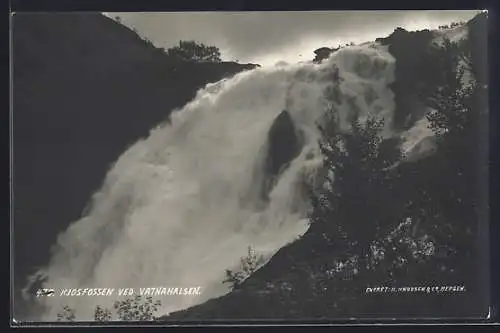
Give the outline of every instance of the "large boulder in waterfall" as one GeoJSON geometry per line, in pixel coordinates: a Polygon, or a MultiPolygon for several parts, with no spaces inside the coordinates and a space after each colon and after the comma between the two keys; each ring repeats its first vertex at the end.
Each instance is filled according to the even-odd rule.
{"type": "Polygon", "coordinates": [[[296,127],[288,111],[283,110],[274,121],[268,133],[268,146],[264,166],[264,174],[263,197],[266,198],[274,183],[277,177],[289,164],[299,154],[303,144],[303,139],[296,129],[296,127]]]}

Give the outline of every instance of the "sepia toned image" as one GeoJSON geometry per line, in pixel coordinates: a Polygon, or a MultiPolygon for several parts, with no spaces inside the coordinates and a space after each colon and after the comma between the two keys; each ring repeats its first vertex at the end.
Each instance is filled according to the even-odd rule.
{"type": "Polygon", "coordinates": [[[165,323],[333,322],[345,320],[484,319],[490,315],[488,265],[488,118],[487,11],[164,12],[95,13],[91,12],[15,13],[11,16],[12,143],[12,319],[15,323],[159,321],[165,323]]]}

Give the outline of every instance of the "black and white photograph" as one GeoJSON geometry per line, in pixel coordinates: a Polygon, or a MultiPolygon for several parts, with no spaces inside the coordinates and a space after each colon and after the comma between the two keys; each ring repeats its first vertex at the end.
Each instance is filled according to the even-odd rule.
{"type": "Polygon", "coordinates": [[[476,10],[116,12],[16,12],[11,14],[11,283],[12,323],[160,322],[165,323],[260,323],[287,322],[330,323],[353,320],[483,320],[491,316],[488,256],[489,194],[488,157],[488,11],[476,10]]]}

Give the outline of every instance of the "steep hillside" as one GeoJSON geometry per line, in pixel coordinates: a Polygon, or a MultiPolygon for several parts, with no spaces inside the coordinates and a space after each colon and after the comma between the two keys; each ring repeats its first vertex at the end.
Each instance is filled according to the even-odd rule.
{"type": "Polygon", "coordinates": [[[140,138],[146,136],[155,125],[167,119],[170,112],[193,98],[197,90],[206,84],[256,66],[233,63],[190,63],[176,61],[166,57],[164,53],[139,37],[136,33],[103,15],[89,13],[33,14],[23,13],[14,16],[12,41],[14,69],[13,88],[14,122],[15,266],[16,288],[22,287],[25,276],[49,259],[49,248],[56,240],[57,234],[80,216],[92,194],[100,185],[109,167],[126,148],[140,138]]]}
{"type": "MultiPolygon", "coordinates": [[[[485,263],[477,246],[481,242],[481,229],[486,218],[487,200],[485,196],[486,153],[484,126],[486,126],[486,14],[479,15],[467,23],[468,37],[461,45],[460,51],[471,59],[472,71],[478,83],[470,98],[449,89],[457,82],[450,75],[456,73],[450,68],[449,53],[439,53],[430,46],[439,34],[437,31],[410,32],[398,28],[388,37],[377,40],[387,46],[396,59],[396,82],[391,86],[396,96],[396,111],[394,120],[397,127],[408,128],[425,114],[415,114],[423,106],[436,106],[429,102],[431,95],[443,98],[436,103],[444,109],[438,111],[453,110],[455,100],[465,102],[469,111],[467,120],[449,118],[447,138],[439,142],[437,153],[413,163],[403,163],[393,169],[388,193],[377,192],[361,200],[373,200],[377,209],[375,216],[365,212],[356,212],[370,207],[363,204],[342,209],[344,216],[361,216],[361,219],[349,221],[356,226],[353,228],[362,229],[377,220],[386,221],[406,217],[416,222],[409,230],[410,236],[394,236],[389,243],[394,251],[386,250],[394,255],[373,270],[337,270],[337,264],[346,255],[338,238],[331,243],[324,240],[324,226],[312,224],[305,236],[281,249],[270,259],[271,260],[225,296],[161,318],[166,321],[239,320],[240,319],[332,320],[332,318],[471,317],[485,316],[487,312],[487,286],[483,283],[485,263]],[[407,249],[397,247],[422,232],[422,239],[432,238],[432,260],[415,259],[414,249],[407,254],[407,249]],[[459,288],[439,293],[433,291],[392,293],[381,292],[366,293],[368,287],[405,287],[466,286],[467,292],[460,292],[459,288]],[[400,237],[399,245],[390,242],[400,237]]],[[[355,184],[346,184],[354,187],[355,194],[363,195],[355,184]]]]}

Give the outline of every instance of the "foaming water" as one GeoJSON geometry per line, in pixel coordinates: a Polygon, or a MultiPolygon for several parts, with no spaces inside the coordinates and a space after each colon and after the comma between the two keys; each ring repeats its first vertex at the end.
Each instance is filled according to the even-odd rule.
{"type": "MultiPolygon", "coordinates": [[[[385,134],[390,135],[392,113],[394,109],[393,94],[386,86],[393,81],[394,60],[385,48],[372,44],[368,46],[341,49],[322,65],[305,64],[283,65],[278,68],[263,68],[241,73],[230,79],[211,84],[199,92],[194,100],[172,114],[170,124],[160,126],[152,130],[149,137],[138,142],[123,153],[109,172],[100,191],[94,195],[89,212],[60,235],[49,264],[42,272],[48,278],[43,285],[49,288],[113,288],[163,286],[183,287],[200,286],[202,294],[198,296],[162,296],[162,313],[183,309],[229,292],[223,283],[225,269],[234,268],[250,246],[268,258],[284,245],[294,240],[307,230],[306,212],[307,200],[303,198],[298,185],[300,180],[313,174],[321,162],[317,147],[318,132],[315,124],[325,111],[325,91],[333,82],[334,64],[339,68],[341,96],[338,107],[343,120],[355,107],[361,119],[371,113],[386,117],[385,134]],[[265,174],[257,172],[266,152],[268,133],[276,117],[286,109],[305,140],[302,150],[279,177],[269,196],[268,205],[264,208],[251,204],[259,200],[256,188],[265,174]]],[[[116,297],[47,297],[43,299],[46,310],[41,320],[54,320],[63,305],[76,309],[76,320],[91,320],[96,305],[111,307],[116,297]]]]}

